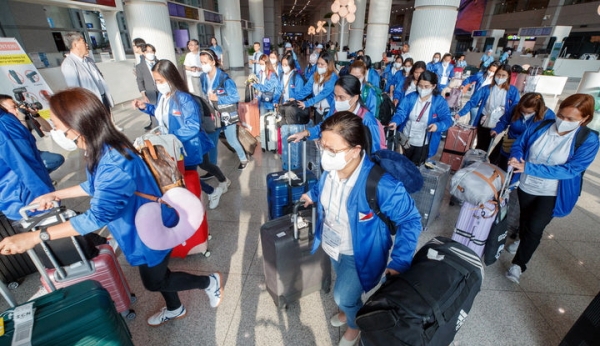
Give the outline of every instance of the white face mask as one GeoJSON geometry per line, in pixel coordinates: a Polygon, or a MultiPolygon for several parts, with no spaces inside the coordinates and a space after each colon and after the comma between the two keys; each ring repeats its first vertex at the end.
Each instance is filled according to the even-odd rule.
{"type": "Polygon", "coordinates": [[[433,88],[426,89],[424,88],[417,87],[417,91],[420,97],[423,98],[424,98],[432,94],[433,90],[433,88]]]}
{"type": "Polygon", "coordinates": [[[317,71],[319,75],[322,75],[326,73],[327,69],[326,67],[317,67],[317,71]]]}
{"type": "Polygon", "coordinates": [[[63,149],[67,151],[74,151],[78,148],[76,144],[76,141],[79,136],[78,137],[74,139],[70,139],[66,137],[65,132],[64,132],[60,130],[56,130],[52,129],[50,133],[52,138],[56,144],[60,146],[63,149]]]}
{"type": "Polygon", "coordinates": [[[167,83],[157,83],[156,85],[157,89],[161,94],[165,95],[171,92],[171,88],[169,84],[167,83]]]}
{"type": "Polygon", "coordinates": [[[155,54],[153,53],[146,53],[145,56],[146,59],[152,61],[155,59],[155,54]]]}
{"type": "Polygon", "coordinates": [[[442,65],[445,67],[447,67],[449,64],[450,63],[445,61],[441,63],[443,64],[442,65]]]}
{"type": "Polygon", "coordinates": [[[212,71],[212,66],[209,64],[203,64],[202,63],[201,68],[204,73],[208,73],[212,71]]]}
{"type": "Polygon", "coordinates": [[[266,65],[259,65],[260,72],[261,71],[265,71],[266,69],[266,65]]]}
{"type": "Polygon", "coordinates": [[[496,77],[494,78],[496,85],[500,85],[504,84],[507,80],[507,78],[500,78],[496,77]]]}
{"type": "Polygon", "coordinates": [[[399,69],[403,66],[402,65],[401,63],[394,63],[394,68],[398,70],[399,69]]]}
{"type": "Polygon", "coordinates": [[[560,133],[565,132],[569,132],[576,129],[580,126],[580,121],[568,121],[558,118],[555,119],[557,130],[560,133]]]}
{"type": "Polygon", "coordinates": [[[535,112],[527,114],[522,112],[521,113],[525,120],[526,121],[533,117],[536,113],[535,112]]]}
{"type": "Polygon", "coordinates": [[[278,59],[270,59],[270,61],[272,65],[276,65],[278,61],[276,60],[278,59]]]}
{"type": "Polygon", "coordinates": [[[291,69],[289,66],[282,66],[282,68],[283,72],[287,74],[288,73],[292,70],[291,69]]]}
{"type": "Polygon", "coordinates": [[[338,101],[336,99],[335,104],[335,109],[337,112],[346,111],[350,110],[351,106],[350,104],[350,100],[338,101]]]}
{"type": "Polygon", "coordinates": [[[404,68],[407,73],[409,73],[412,68],[412,66],[405,66],[404,68]]]}
{"type": "Polygon", "coordinates": [[[436,63],[440,61],[440,59],[436,57],[436,58],[433,59],[433,62],[436,63]]]}
{"type": "Polygon", "coordinates": [[[339,171],[344,169],[347,164],[345,157],[347,151],[339,152],[333,156],[329,152],[323,151],[321,155],[321,164],[322,168],[326,171],[339,171]]]}

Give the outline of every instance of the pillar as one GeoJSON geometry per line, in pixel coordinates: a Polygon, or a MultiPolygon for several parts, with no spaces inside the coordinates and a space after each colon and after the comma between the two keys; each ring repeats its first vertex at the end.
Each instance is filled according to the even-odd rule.
{"type": "Polygon", "coordinates": [[[365,15],[366,11],[367,0],[355,0],[355,4],[357,8],[355,15],[356,19],[350,26],[350,30],[348,44],[351,52],[359,50],[363,48],[364,28],[365,15]]]}
{"type": "Polygon", "coordinates": [[[415,61],[429,61],[435,52],[449,52],[453,38],[460,0],[416,0],[410,36],[411,55],[415,61]]]}
{"type": "Polygon", "coordinates": [[[119,61],[126,60],[126,57],[120,32],[119,27],[116,16],[117,16],[117,11],[102,11],[102,15],[104,19],[106,27],[108,37],[111,48],[113,55],[114,61],[119,61]]]}
{"type": "Polygon", "coordinates": [[[388,40],[389,30],[389,24],[392,2],[391,0],[379,0],[370,2],[368,22],[366,46],[365,47],[365,54],[370,56],[372,60],[377,61],[385,51],[388,40]]]}
{"type": "Polygon", "coordinates": [[[402,43],[409,42],[409,41],[406,36],[411,37],[409,36],[410,30],[410,25],[412,21],[412,14],[413,12],[407,9],[405,11],[403,20],[402,43]]]}
{"type": "MultiPolygon", "coordinates": [[[[252,42],[249,43],[251,44],[254,42],[260,42],[262,47],[262,40],[265,35],[265,22],[264,20],[265,16],[265,12],[263,0],[248,0],[249,10],[249,21],[253,23],[254,29],[252,36],[252,42]]],[[[232,2],[231,0],[227,2],[232,2]]]]}
{"type": "Polygon", "coordinates": [[[276,18],[275,13],[274,0],[263,0],[264,6],[264,33],[265,37],[269,37],[271,41],[271,51],[276,50],[275,31],[275,22],[276,18]]]}
{"type": "Polygon", "coordinates": [[[167,59],[177,64],[173,37],[166,0],[125,0],[124,7],[124,11],[129,27],[129,31],[131,35],[131,39],[139,37],[153,44],[156,48],[158,57],[162,59],[167,59]]]}
{"type": "MultiPolygon", "coordinates": [[[[276,45],[282,41],[281,35],[282,31],[282,1],[278,1],[280,0],[274,2],[274,19],[275,17],[274,26],[274,44],[276,45]]],[[[315,25],[317,24],[312,24],[315,25]]]]}
{"type": "Polygon", "coordinates": [[[218,3],[220,12],[223,16],[225,25],[221,28],[222,44],[223,49],[227,53],[230,70],[244,69],[244,57],[246,53],[244,50],[242,29],[241,24],[241,14],[239,1],[233,0],[218,0],[218,3]]]}
{"type": "Polygon", "coordinates": [[[525,36],[521,36],[519,42],[517,49],[517,52],[523,52],[523,49],[525,41],[525,36]]]}

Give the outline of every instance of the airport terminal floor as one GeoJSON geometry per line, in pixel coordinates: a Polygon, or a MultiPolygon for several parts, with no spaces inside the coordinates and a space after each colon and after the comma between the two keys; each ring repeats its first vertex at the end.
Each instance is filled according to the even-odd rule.
{"type": "MultiPolygon", "coordinates": [[[[186,317],[155,328],[147,325],[145,319],[162,307],[163,302],[158,293],[149,292],[143,288],[137,268],[131,267],[121,254],[120,261],[132,289],[138,298],[134,306],[138,318],[128,322],[135,345],[259,345],[263,346],[288,345],[336,345],[346,328],[332,328],[328,319],[338,311],[331,293],[316,292],[301,299],[284,310],[278,309],[265,288],[261,247],[259,241],[259,229],[267,219],[267,208],[265,175],[281,169],[280,160],[270,153],[263,153],[258,149],[245,170],[239,171],[237,156],[220,144],[218,165],[232,182],[228,192],[222,196],[218,208],[208,211],[208,221],[212,239],[209,245],[212,256],[193,255],[183,259],[171,259],[171,270],[184,270],[192,273],[207,274],[219,271],[224,275],[224,297],[218,309],[211,309],[205,293],[199,290],[182,292],[180,296],[188,312],[186,317]]],[[[598,157],[587,171],[581,197],[573,212],[565,218],[555,218],[546,229],[540,246],[519,285],[507,280],[504,275],[513,256],[505,252],[495,264],[485,268],[484,282],[466,321],[456,336],[453,345],[557,345],[600,288],[599,231],[600,161],[598,157]]],[[[419,247],[435,236],[451,236],[460,207],[449,205],[450,196],[447,190],[441,213],[431,227],[420,235],[419,247]]],[[[51,175],[61,189],[86,180],[81,151],[64,153],[67,162],[51,175]]],[[[132,140],[143,133],[149,118],[126,103],[113,108],[116,122],[132,140]]],[[[39,275],[31,274],[14,292],[21,303],[40,291],[39,275]]],[[[85,198],[64,201],[67,207],[77,210],[85,210],[90,202],[85,198]]],[[[39,140],[40,149],[62,150],[48,137],[39,140]]],[[[242,96],[245,72],[231,72],[242,96]]],[[[570,81],[560,99],[574,93],[579,81],[570,81]]],[[[0,302],[0,310],[6,309],[6,303],[0,302]]],[[[218,184],[214,178],[209,184],[218,184]]]]}

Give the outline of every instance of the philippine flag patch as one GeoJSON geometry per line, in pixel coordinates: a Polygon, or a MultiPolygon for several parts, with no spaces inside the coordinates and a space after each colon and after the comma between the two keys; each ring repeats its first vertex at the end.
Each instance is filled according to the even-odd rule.
{"type": "Polygon", "coordinates": [[[366,214],[359,212],[359,221],[367,221],[371,220],[374,216],[373,210],[372,212],[371,210],[368,214],[366,214]]]}

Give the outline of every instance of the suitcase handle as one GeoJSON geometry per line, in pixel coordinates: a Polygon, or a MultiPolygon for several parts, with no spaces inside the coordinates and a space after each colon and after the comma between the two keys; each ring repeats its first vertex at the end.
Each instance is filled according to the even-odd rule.
{"type": "MultiPolygon", "coordinates": [[[[302,185],[305,185],[307,172],[306,167],[307,147],[306,138],[302,138],[301,140],[303,144],[303,149],[302,164],[303,168],[302,185]]],[[[292,170],[291,159],[291,145],[293,141],[293,140],[288,137],[287,141],[288,151],[288,183],[291,187],[292,185],[292,181],[291,174],[292,170]]]]}
{"type": "MultiPolygon", "coordinates": [[[[295,240],[298,240],[299,236],[298,224],[297,223],[299,212],[299,208],[303,206],[305,202],[304,200],[298,200],[294,205],[292,216],[292,221],[294,229],[294,233],[293,235],[295,240]]],[[[315,234],[316,222],[316,210],[314,202],[312,205],[311,226],[312,231],[313,235],[315,234]]]]}

